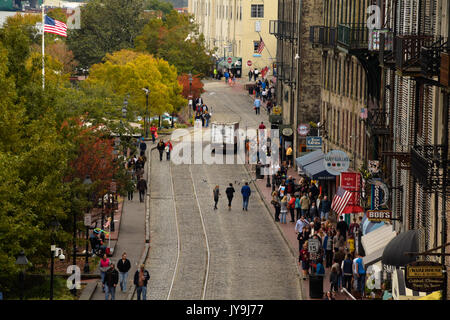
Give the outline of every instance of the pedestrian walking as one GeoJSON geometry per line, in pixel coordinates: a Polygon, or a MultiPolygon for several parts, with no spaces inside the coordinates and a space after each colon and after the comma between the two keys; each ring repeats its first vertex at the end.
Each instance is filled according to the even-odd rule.
{"type": "Polygon", "coordinates": [[[313,218],[318,218],[319,223],[320,222],[319,213],[317,209],[316,204],[315,202],[312,202],[311,205],[309,212],[310,216],[313,218]]]}
{"type": "Polygon", "coordinates": [[[345,260],[342,261],[341,268],[343,275],[343,287],[344,287],[349,291],[347,292],[351,292],[352,284],[352,266],[353,262],[350,254],[347,254],[345,260]]]}
{"type": "Polygon", "coordinates": [[[309,214],[310,200],[306,193],[303,193],[303,195],[300,200],[301,212],[303,217],[304,216],[310,218],[311,218],[309,214]]]}
{"type": "Polygon", "coordinates": [[[160,161],[162,161],[164,151],[165,147],[165,144],[163,140],[160,140],[157,145],[157,149],[159,152],[160,157],[160,161]]]}
{"type": "Polygon", "coordinates": [[[287,200],[287,196],[285,195],[282,199],[280,205],[281,203],[281,211],[280,209],[281,217],[281,222],[282,224],[286,224],[286,220],[287,210],[288,201],[287,200]]]}
{"type": "Polygon", "coordinates": [[[207,111],[205,111],[203,115],[204,121],[204,126],[207,127],[208,127],[210,118],[211,116],[209,112],[207,111]]]}
{"type": "Polygon", "coordinates": [[[142,296],[142,300],[146,300],[147,286],[147,284],[150,278],[150,276],[149,272],[145,269],[145,265],[141,263],[139,270],[136,271],[134,277],[134,285],[136,286],[137,296],[137,300],[141,300],[141,294],[142,296]]]}
{"type": "Polygon", "coordinates": [[[243,211],[248,211],[248,206],[249,198],[251,194],[251,190],[248,184],[248,182],[245,182],[245,185],[241,188],[241,192],[243,199],[243,211]]]}
{"type": "Polygon", "coordinates": [[[141,138],[141,141],[139,146],[141,151],[140,154],[141,156],[144,155],[146,150],[147,146],[144,140],[144,138],[141,138]]]}
{"type": "Polygon", "coordinates": [[[306,278],[309,272],[310,264],[310,260],[309,256],[308,247],[306,243],[304,243],[299,255],[299,265],[300,263],[302,267],[303,279],[304,280],[306,280],[306,278]]]}
{"type": "Polygon", "coordinates": [[[253,76],[253,69],[250,69],[248,73],[249,81],[250,82],[252,80],[253,76]]]}
{"type": "Polygon", "coordinates": [[[156,129],[155,125],[152,125],[150,129],[151,134],[152,138],[152,143],[154,144],[157,137],[157,127],[156,129]]]}
{"type": "Polygon", "coordinates": [[[107,271],[103,280],[103,284],[105,289],[105,300],[109,300],[109,296],[111,296],[111,300],[115,300],[115,291],[119,278],[118,272],[115,268],[114,264],[112,263],[111,262],[109,270],[107,271]]]}
{"type": "Polygon", "coordinates": [[[144,200],[147,188],[147,184],[146,180],[145,180],[141,177],[137,184],[137,188],[139,191],[139,196],[141,204],[144,200]]]}
{"type": "Polygon", "coordinates": [[[341,232],[340,233],[343,237],[345,242],[346,238],[348,229],[349,229],[347,224],[344,220],[344,216],[342,215],[340,216],[340,220],[337,224],[336,229],[341,232]]]}
{"type": "Polygon", "coordinates": [[[336,292],[338,291],[338,272],[337,268],[333,266],[331,269],[330,278],[330,290],[336,292]]]}
{"type": "Polygon", "coordinates": [[[235,190],[232,183],[230,183],[225,192],[226,192],[227,197],[228,201],[228,206],[229,210],[231,210],[231,206],[235,191],[235,190]]]}
{"type": "Polygon", "coordinates": [[[261,99],[260,101],[259,97],[256,97],[254,101],[254,108],[257,116],[258,115],[260,114],[261,99]]]}
{"type": "Polygon", "coordinates": [[[364,296],[365,286],[366,270],[365,270],[361,254],[359,252],[355,261],[355,265],[356,269],[355,272],[357,284],[357,289],[360,294],[362,299],[364,296]]]}
{"type": "Polygon", "coordinates": [[[299,251],[303,246],[309,239],[311,235],[310,229],[309,225],[306,225],[302,230],[299,234],[298,232],[297,238],[299,242],[299,251]]]}
{"type": "Polygon", "coordinates": [[[168,141],[165,145],[165,149],[164,149],[166,153],[166,159],[169,160],[170,160],[170,154],[173,148],[173,146],[170,140],[168,140],[168,141]]]}
{"type": "Polygon", "coordinates": [[[217,208],[217,204],[219,200],[220,192],[219,187],[220,186],[216,185],[213,191],[214,206],[214,210],[218,209],[217,208]]]}
{"type": "Polygon", "coordinates": [[[122,292],[126,292],[127,290],[127,283],[128,273],[131,267],[131,262],[127,259],[127,255],[125,251],[124,253],[123,251],[122,258],[118,261],[117,266],[119,273],[119,281],[122,292]]]}
{"type": "Polygon", "coordinates": [[[129,177],[129,179],[127,181],[126,187],[128,196],[128,200],[131,201],[133,200],[134,191],[136,190],[136,185],[135,181],[133,177],[129,177]]]}
{"type": "Polygon", "coordinates": [[[322,202],[321,200],[320,211],[320,216],[322,220],[324,220],[322,219],[328,220],[329,213],[331,209],[331,202],[329,201],[327,196],[325,195],[323,198],[322,202]]]}
{"type": "Polygon", "coordinates": [[[259,73],[259,71],[256,67],[253,73],[254,77],[254,81],[256,81],[258,77],[259,73]]]}
{"type": "Polygon", "coordinates": [[[227,85],[230,75],[228,71],[225,71],[224,75],[225,79],[225,82],[227,85]]]}
{"type": "Polygon", "coordinates": [[[272,199],[271,203],[274,207],[275,211],[275,215],[274,218],[275,222],[279,222],[280,221],[279,217],[281,209],[281,205],[279,201],[278,194],[278,193],[275,189],[272,193],[272,199]]]}
{"type": "Polygon", "coordinates": [[[99,263],[99,268],[101,277],[102,287],[102,292],[106,292],[105,291],[104,281],[106,273],[109,269],[110,267],[110,259],[108,258],[106,253],[105,253],[99,263]]]}
{"type": "Polygon", "coordinates": [[[295,203],[296,199],[295,197],[291,197],[288,203],[288,208],[290,213],[291,219],[290,223],[291,222],[294,223],[295,221],[295,203]]]}
{"type": "Polygon", "coordinates": [[[316,275],[319,275],[324,276],[325,274],[325,269],[323,265],[323,261],[319,259],[318,261],[317,259],[316,268],[316,275]]]}

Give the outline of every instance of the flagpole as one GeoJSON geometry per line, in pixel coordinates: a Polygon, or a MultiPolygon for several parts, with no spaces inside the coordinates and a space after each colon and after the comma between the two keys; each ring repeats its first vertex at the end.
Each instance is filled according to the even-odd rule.
{"type": "Polygon", "coordinates": [[[45,61],[44,57],[45,53],[45,48],[44,33],[45,35],[44,28],[45,21],[44,14],[44,3],[42,3],[42,9],[41,7],[42,13],[42,88],[44,91],[45,87],[45,61]]]}
{"type": "MultiPolygon", "coordinates": [[[[273,63],[273,57],[270,53],[270,52],[265,44],[264,48],[266,49],[270,56],[272,60],[273,63]]],[[[258,34],[260,36],[260,40],[261,38],[263,40],[259,31],[258,34]]]]}

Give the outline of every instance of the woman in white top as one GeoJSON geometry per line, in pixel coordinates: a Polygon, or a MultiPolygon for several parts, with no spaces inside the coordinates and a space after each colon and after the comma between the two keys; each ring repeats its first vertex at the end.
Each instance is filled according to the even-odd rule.
{"type": "Polygon", "coordinates": [[[280,222],[286,224],[287,206],[288,203],[287,196],[284,196],[281,201],[281,208],[280,210],[281,218],[280,222]]]}

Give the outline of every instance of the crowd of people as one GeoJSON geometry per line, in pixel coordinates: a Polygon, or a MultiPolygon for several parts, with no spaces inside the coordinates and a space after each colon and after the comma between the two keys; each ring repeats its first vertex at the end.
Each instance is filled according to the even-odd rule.
{"type": "Polygon", "coordinates": [[[194,108],[193,106],[195,120],[200,120],[202,123],[202,127],[208,127],[211,116],[211,113],[208,107],[203,101],[201,97],[194,101],[194,108]]]}
{"type": "Polygon", "coordinates": [[[275,210],[274,220],[286,225],[288,215],[297,235],[299,255],[299,263],[302,268],[303,280],[310,274],[325,275],[325,269],[331,270],[329,279],[331,291],[324,299],[332,299],[337,291],[342,288],[346,288],[350,292],[363,298],[365,287],[365,277],[366,273],[361,255],[355,249],[355,238],[361,230],[362,217],[354,218],[349,226],[342,215],[338,217],[331,209],[331,202],[327,196],[321,192],[315,182],[302,177],[298,184],[291,176],[287,176],[288,166],[284,163],[275,175],[275,189],[272,193],[272,204],[275,210]],[[309,239],[317,239],[320,244],[317,252],[310,252],[308,246],[309,239]]]}
{"type": "MultiPolygon", "coordinates": [[[[131,263],[127,256],[126,252],[123,252],[121,259],[117,261],[117,269],[111,259],[105,254],[102,258],[99,263],[100,277],[101,275],[102,290],[105,294],[105,300],[115,300],[116,287],[119,283],[122,292],[127,293],[127,283],[128,273],[131,268],[131,263]]],[[[135,271],[133,282],[136,287],[137,296],[137,300],[146,300],[147,286],[148,281],[150,278],[150,273],[145,269],[145,265],[141,264],[138,270],[135,271]]]]}

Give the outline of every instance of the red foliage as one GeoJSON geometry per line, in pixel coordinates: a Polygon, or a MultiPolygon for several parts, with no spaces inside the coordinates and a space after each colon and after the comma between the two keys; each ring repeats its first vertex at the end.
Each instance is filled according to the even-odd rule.
{"type": "Polygon", "coordinates": [[[191,90],[194,99],[198,98],[204,91],[203,86],[204,86],[200,79],[197,75],[193,75],[192,78],[192,85],[190,90],[189,78],[189,74],[182,74],[178,76],[178,81],[183,87],[182,95],[187,99],[191,90]]]}
{"type": "MultiPolygon", "coordinates": [[[[71,163],[71,167],[73,168],[73,172],[71,176],[66,178],[69,180],[73,180],[75,178],[79,178],[82,182],[88,174],[90,178],[94,183],[95,181],[96,190],[93,190],[99,194],[105,192],[109,189],[114,174],[116,170],[114,159],[115,157],[113,153],[114,147],[114,140],[110,138],[105,138],[100,131],[96,130],[96,127],[81,127],[82,123],[79,119],[74,121],[80,126],[75,131],[76,136],[73,138],[78,147],[78,155],[71,163]]],[[[67,121],[63,125],[63,129],[68,125],[67,121]]]]}

